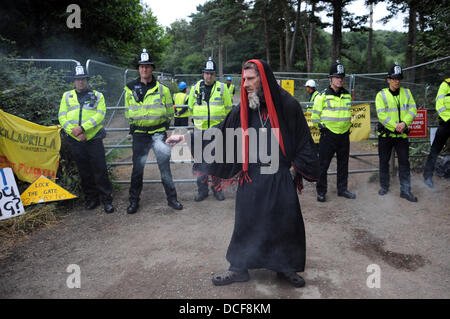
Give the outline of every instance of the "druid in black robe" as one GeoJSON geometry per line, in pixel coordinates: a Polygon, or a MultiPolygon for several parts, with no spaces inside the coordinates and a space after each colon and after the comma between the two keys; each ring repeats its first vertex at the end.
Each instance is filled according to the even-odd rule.
{"type": "MultiPolygon", "coordinates": [[[[305,230],[298,197],[297,190],[301,191],[303,178],[311,182],[317,181],[319,170],[319,159],[311,134],[299,103],[286,91],[278,85],[272,72],[267,64],[261,60],[249,60],[258,66],[264,97],[260,101],[260,110],[251,110],[248,106],[248,98],[242,83],[241,101],[216,128],[222,131],[224,159],[226,158],[227,128],[241,128],[244,132],[248,127],[256,129],[258,138],[267,138],[270,151],[271,129],[278,128],[280,133],[278,137],[279,168],[274,174],[261,174],[261,166],[267,165],[256,155],[256,163],[249,162],[249,138],[243,137],[241,149],[234,148],[234,163],[204,163],[195,167],[195,173],[211,180],[218,187],[226,187],[236,182],[238,185],[235,209],[235,223],[233,233],[226,257],[230,264],[230,270],[239,272],[249,269],[264,268],[279,272],[303,272],[305,264],[305,230]],[[238,152],[242,152],[243,163],[236,162],[238,152]],[[263,134],[258,130],[264,125],[270,134],[263,134]],[[294,177],[291,171],[295,172],[294,177]]],[[[192,144],[194,139],[191,135],[192,144]]]]}

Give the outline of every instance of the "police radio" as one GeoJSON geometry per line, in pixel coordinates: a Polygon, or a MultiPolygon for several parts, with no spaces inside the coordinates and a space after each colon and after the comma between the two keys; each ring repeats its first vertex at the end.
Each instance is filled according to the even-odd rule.
{"type": "Polygon", "coordinates": [[[199,94],[197,96],[197,104],[200,105],[202,104],[202,100],[206,100],[205,95],[205,85],[204,81],[201,81],[199,88],[199,94]]]}
{"type": "Polygon", "coordinates": [[[143,95],[143,92],[142,85],[138,84],[134,86],[133,95],[133,96],[136,101],[137,102],[141,102],[141,99],[143,95]]]}

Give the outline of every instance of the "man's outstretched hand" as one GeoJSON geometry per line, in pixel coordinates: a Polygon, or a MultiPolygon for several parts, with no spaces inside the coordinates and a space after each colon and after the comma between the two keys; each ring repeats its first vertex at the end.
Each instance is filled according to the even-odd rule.
{"type": "Polygon", "coordinates": [[[184,135],[171,135],[170,137],[166,139],[166,144],[167,144],[172,147],[173,146],[177,145],[176,144],[182,143],[186,140],[185,139],[184,135]]]}

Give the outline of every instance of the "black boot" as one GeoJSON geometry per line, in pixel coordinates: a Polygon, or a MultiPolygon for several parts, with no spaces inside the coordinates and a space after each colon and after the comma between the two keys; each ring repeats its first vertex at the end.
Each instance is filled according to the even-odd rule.
{"type": "Polygon", "coordinates": [[[85,208],[88,210],[92,210],[99,206],[100,205],[100,201],[97,199],[95,200],[91,200],[86,203],[85,208]]]}
{"type": "Polygon", "coordinates": [[[346,190],[342,192],[338,192],[338,196],[344,197],[350,199],[355,199],[356,197],[356,195],[347,190],[346,190]]]}
{"type": "Polygon", "coordinates": [[[169,206],[177,210],[181,210],[183,209],[183,205],[176,200],[178,199],[172,199],[168,200],[168,206],[169,206]]]}
{"type": "Polygon", "coordinates": [[[130,205],[128,206],[127,211],[128,214],[132,214],[136,213],[139,207],[139,203],[136,201],[130,201],[130,205]]]}
{"type": "Polygon", "coordinates": [[[326,201],[326,197],[325,194],[322,194],[318,193],[317,196],[317,201],[321,202],[325,202],[326,201]]]}
{"type": "Polygon", "coordinates": [[[400,197],[409,200],[407,201],[416,202],[418,201],[417,197],[416,197],[410,192],[401,192],[400,197]]]}
{"type": "Polygon", "coordinates": [[[221,190],[219,191],[213,191],[214,195],[215,198],[219,201],[223,201],[225,198],[222,191],[221,190]]]}
{"type": "Polygon", "coordinates": [[[114,207],[111,202],[108,202],[104,203],[104,211],[108,214],[113,213],[114,211],[114,207]]]}

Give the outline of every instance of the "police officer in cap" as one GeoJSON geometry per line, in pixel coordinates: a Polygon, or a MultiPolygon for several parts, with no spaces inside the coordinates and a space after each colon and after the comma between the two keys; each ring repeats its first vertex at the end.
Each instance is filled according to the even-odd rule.
{"type": "Polygon", "coordinates": [[[417,202],[417,198],[411,192],[409,155],[408,126],[411,124],[417,113],[416,104],[410,90],[401,86],[401,81],[403,77],[402,68],[396,63],[388,70],[387,80],[389,87],[383,89],[377,93],[375,102],[378,120],[377,128],[379,157],[380,183],[379,195],[384,196],[389,190],[389,161],[394,147],[398,156],[400,187],[400,197],[412,202],[417,202]]]}
{"type": "Polygon", "coordinates": [[[337,195],[354,200],[356,196],[347,189],[348,177],[348,166],[350,143],[349,139],[351,123],[351,96],[347,90],[343,87],[345,74],[343,65],[338,60],[331,65],[329,75],[330,81],[330,85],[325,91],[315,98],[311,116],[314,126],[320,129],[319,155],[320,167],[320,175],[319,180],[316,185],[317,195],[317,200],[321,202],[326,202],[327,182],[327,171],[334,154],[336,154],[337,162],[337,195]]]}
{"type": "MultiPolygon", "coordinates": [[[[211,56],[206,62],[203,71],[203,80],[198,81],[192,88],[189,97],[188,104],[192,114],[195,128],[193,134],[202,134],[203,131],[222,122],[231,110],[232,106],[232,100],[227,86],[223,83],[216,80],[216,65],[211,56]]],[[[206,177],[201,176],[197,178],[198,193],[194,199],[196,201],[202,201],[207,197],[209,192],[206,177]]],[[[215,197],[219,201],[224,200],[224,196],[221,190],[216,190],[214,183],[211,188],[215,197]]],[[[201,165],[195,162],[193,170],[196,170],[196,165],[201,165]]],[[[206,144],[201,146],[203,151],[206,144]]]]}
{"type": "Polygon", "coordinates": [[[69,143],[81,178],[81,184],[86,200],[86,209],[90,210],[95,208],[103,202],[105,213],[111,213],[115,210],[112,204],[112,185],[108,176],[103,139],[107,135],[102,124],[106,111],[105,99],[102,93],[88,88],[88,82],[89,76],[83,66],[77,65],[74,70],[74,83],[75,89],[64,93],[61,100],[58,116],[59,122],[65,132],[68,135],[66,139],[69,143]]]}
{"type": "Polygon", "coordinates": [[[127,209],[127,213],[132,214],[136,213],[139,206],[140,196],[143,186],[143,176],[145,164],[150,150],[152,147],[155,154],[160,172],[162,182],[166,195],[169,206],[180,211],[183,207],[177,200],[177,194],[170,170],[170,160],[171,150],[169,146],[164,143],[167,137],[166,131],[173,117],[173,102],[169,88],[160,83],[152,74],[155,68],[155,64],[152,61],[151,55],[144,49],[138,58],[138,69],[140,77],[125,86],[125,116],[129,120],[130,128],[130,132],[133,137],[132,147],[133,155],[133,165],[129,195],[130,206],[127,209]]]}

